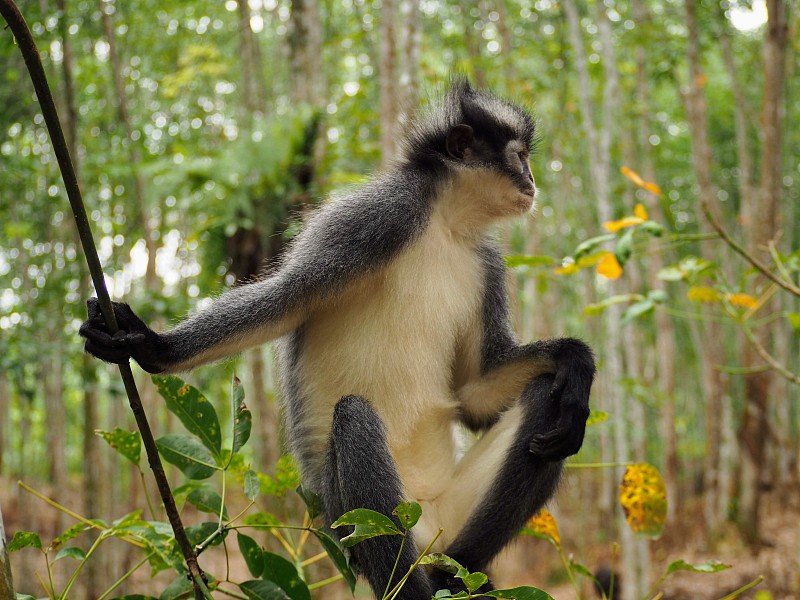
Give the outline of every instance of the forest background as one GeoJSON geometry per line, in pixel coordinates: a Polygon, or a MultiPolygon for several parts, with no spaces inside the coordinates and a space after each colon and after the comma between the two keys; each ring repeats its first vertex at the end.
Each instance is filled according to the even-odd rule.
{"type": "MultiPolygon", "coordinates": [[[[585,338],[597,351],[600,368],[592,404],[610,419],[591,428],[575,464],[649,462],[661,470],[669,495],[668,518],[663,536],[656,541],[631,534],[617,499],[623,466],[572,470],[551,509],[559,523],[563,550],[591,567],[614,564],[623,576],[625,598],[643,598],[670,560],[720,559],[734,568],[714,575],[674,575],[661,587],[669,598],[717,598],[762,574],[761,599],[800,597],[800,328],[798,182],[800,175],[800,15],[792,1],[564,0],[290,0],[97,0],[42,0],[19,2],[38,42],[75,162],[113,297],[131,302],[147,321],[167,326],[228,286],[255,276],[297,232],[306,210],[330,193],[358,183],[397,156],[398,133],[415,109],[440,94],[452,72],[534,107],[541,141],[531,162],[540,192],[536,219],[520,219],[499,231],[510,264],[515,326],[523,340],[568,334],[585,338]]],[[[134,429],[115,371],[85,356],[77,333],[91,289],[38,103],[10,31],[0,31],[0,499],[8,535],[23,529],[51,539],[75,521],[17,485],[17,480],[84,516],[114,519],[145,504],[139,473],[97,437],[95,430],[134,429]]],[[[188,379],[213,398],[225,398],[233,371],[242,378],[255,419],[249,461],[272,480],[287,477],[281,442],[272,352],[268,347],[193,373],[188,379]]],[[[524,538],[497,563],[495,578],[510,585],[535,584],[559,598],[574,598],[558,553],[540,539],[524,538]]],[[[91,599],[130,567],[131,555],[121,542],[85,565],[78,586],[91,599]]],[[[12,556],[17,591],[41,596],[42,556],[28,548],[12,556]]],[[[152,384],[137,370],[146,407],[158,435],[177,427],[152,384]]],[[[263,499],[265,509],[285,519],[302,519],[300,503],[281,494],[263,499]]],[[[164,588],[146,569],[115,592],[140,593],[164,588]]],[[[348,597],[341,583],[316,592],[318,598],[348,597]]]]}

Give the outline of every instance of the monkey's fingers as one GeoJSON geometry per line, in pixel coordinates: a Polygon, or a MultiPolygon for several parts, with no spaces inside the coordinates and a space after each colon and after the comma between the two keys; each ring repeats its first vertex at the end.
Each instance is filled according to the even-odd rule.
{"type": "Polygon", "coordinates": [[[576,453],[581,448],[583,437],[583,431],[576,431],[573,428],[560,426],[546,433],[534,435],[529,445],[530,452],[545,460],[552,461],[562,460],[576,453]]]}
{"type": "Polygon", "coordinates": [[[99,344],[89,337],[85,344],[85,350],[94,356],[108,362],[116,364],[122,364],[128,361],[131,356],[130,350],[127,346],[119,347],[111,347],[99,344]]]}

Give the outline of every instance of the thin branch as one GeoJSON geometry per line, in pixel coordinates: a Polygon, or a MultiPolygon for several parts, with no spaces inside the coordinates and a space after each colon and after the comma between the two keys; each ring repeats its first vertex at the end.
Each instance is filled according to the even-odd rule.
{"type": "Polygon", "coordinates": [[[800,288],[791,282],[784,279],[773,273],[767,265],[752,255],[731,237],[722,225],[714,216],[705,200],[701,199],[701,207],[704,214],[711,226],[718,232],[720,236],[733,250],[739,254],[754,267],[768,278],[781,287],[800,298],[800,288]]]}
{"type": "MultiPolygon", "coordinates": [[[[0,0],[0,12],[12,31],[22,54],[39,101],[76,223],[82,245],[101,310],[110,334],[119,330],[109,295],[105,285],[103,273],[87,216],[76,174],[69,153],[56,108],[36,44],[25,21],[13,0],[0,0]]],[[[209,596],[204,575],[198,564],[196,554],[186,535],[159,456],[129,364],[119,364],[120,374],[145,447],[147,458],[153,473],[178,545],[184,557],[192,579],[196,600],[209,596]]]]}
{"type": "Polygon", "coordinates": [[[793,373],[786,368],[777,361],[756,338],[752,331],[746,323],[742,322],[742,329],[745,335],[752,344],[761,358],[767,362],[771,368],[777,372],[789,381],[800,386],[800,376],[793,373]]]}

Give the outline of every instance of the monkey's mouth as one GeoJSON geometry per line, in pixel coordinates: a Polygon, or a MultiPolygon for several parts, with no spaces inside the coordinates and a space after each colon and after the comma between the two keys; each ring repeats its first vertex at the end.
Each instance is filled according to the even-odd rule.
{"type": "Polygon", "coordinates": [[[535,204],[536,190],[535,188],[532,189],[520,190],[516,200],[516,204],[520,212],[524,213],[532,210],[535,204]]]}

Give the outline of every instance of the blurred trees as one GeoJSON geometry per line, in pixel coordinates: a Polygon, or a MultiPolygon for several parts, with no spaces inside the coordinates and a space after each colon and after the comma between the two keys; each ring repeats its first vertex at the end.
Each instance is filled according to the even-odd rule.
{"type": "MultiPolygon", "coordinates": [[[[737,520],[750,543],[758,543],[766,489],[786,490],[784,501],[798,497],[799,386],[788,377],[800,371],[800,309],[797,296],[774,283],[723,242],[703,217],[703,206],[746,251],[796,287],[800,268],[797,212],[800,145],[800,100],[798,12],[787,0],[767,1],[768,23],[752,29],[740,19],[752,13],[747,2],[654,0],[585,1],[509,0],[394,2],[289,0],[20,2],[40,47],[53,86],[61,90],[62,114],[112,290],[166,325],[224,286],[254,276],[263,261],[276,257],[301,225],[304,209],[327,193],[361,181],[396,153],[398,133],[415,105],[427,103],[453,71],[535,106],[542,140],[532,165],[541,193],[536,221],[520,220],[502,232],[509,254],[540,257],[515,270],[518,326],[527,335],[579,335],[596,347],[601,367],[594,406],[612,414],[609,422],[591,431],[579,462],[647,460],[663,469],[673,504],[687,506],[701,497],[710,541],[729,518],[737,520]],[[595,264],[572,262],[582,241],[606,233],[603,223],[631,215],[637,202],[666,229],[662,238],[634,238],[626,253],[610,238],[595,249],[618,254],[624,270],[616,281],[595,273],[595,264]],[[658,188],[636,185],[619,171],[627,167],[658,188]],[[665,300],[631,310],[655,289],[665,300]]],[[[50,145],[21,59],[8,31],[0,33],[0,416],[0,473],[6,481],[21,478],[111,510],[139,483],[111,457],[93,455],[93,428],[132,427],[112,371],[85,364],[76,331],[84,313],[85,276],[50,145]]],[[[274,461],[279,435],[271,398],[275,393],[268,351],[192,374],[208,390],[222,380],[219,370],[245,371],[262,437],[259,461],[274,461]]],[[[625,532],[607,518],[620,474],[609,469],[578,473],[580,498],[564,500],[560,521],[616,539],[625,532]]],[[[646,543],[623,539],[626,567],[640,574],[633,591],[647,585],[646,543]]],[[[18,498],[26,527],[43,527],[27,498],[18,498]]],[[[169,429],[168,419],[153,400],[157,428],[169,429]]],[[[592,540],[575,539],[579,550],[592,540]]]]}

